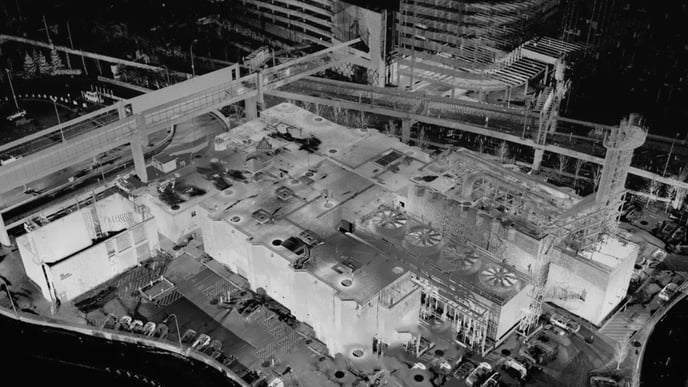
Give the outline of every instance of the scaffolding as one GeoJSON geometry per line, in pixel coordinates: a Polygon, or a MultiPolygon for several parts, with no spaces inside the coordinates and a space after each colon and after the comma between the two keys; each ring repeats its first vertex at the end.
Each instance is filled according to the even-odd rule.
{"type": "Polygon", "coordinates": [[[398,41],[401,54],[407,55],[416,51],[449,54],[455,62],[463,66],[467,64],[482,65],[492,64],[503,55],[512,50],[530,38],[535,26],[550,17],[556,9],[557,1],[549,0],[504,1],[496,2],[487,1],[471,2],[459,0],[402,0],[400,8],[399,37],[398,41]]]}
{"type": "Polygon", "coordinates": [[[549,265],[548,255],[552,248],[559,246],[577,254],[582,251],[592,249],[602,234],[613,235],[616,231],[620,212],[625,192],[625,184],[634,150],[642,145],[645,141],[647,133],[641,126],[641,118],[632,114],[628,119],[622,121],[620,126],[613,128],[604,141],[607,151],[598,190],[592,198],[583,200],[568,210],[552,223],[539,243],[536,259],[534,273],[531,279],[533,289],[529,310],[519,324],[519,329],[523,332],[528,332],[535,327],[542,312],[542,306],[549,265]]]}

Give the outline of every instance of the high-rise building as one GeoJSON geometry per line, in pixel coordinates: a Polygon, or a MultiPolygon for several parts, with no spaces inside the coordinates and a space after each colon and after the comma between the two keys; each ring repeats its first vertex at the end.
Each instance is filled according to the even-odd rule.
{"type": "Polygon", "coordinates": [[[540,0],[518,1],[510,0],[492,1],[438,0],[401,0],[399,19],[399,48],[401,53],[407,55],[414,53],[423,56],[431,56],[440,55],[449,65],[476,67],[488,65],[493,63],[527,40],[535,36],[539,32],[538,28],[556,12],[558,0],[540,0]]]}

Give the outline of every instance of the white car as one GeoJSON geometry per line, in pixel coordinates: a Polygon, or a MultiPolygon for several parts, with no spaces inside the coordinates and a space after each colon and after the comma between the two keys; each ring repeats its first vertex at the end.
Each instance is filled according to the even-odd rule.
{"type": "Polygon", "coordinates": [[[661,301],[667,302],[673,298],[673,297],[676,292],[679,286],[675,283],[669,283],[660,291],[659,296],[658,296],[661,301]]]}
{"type": "Polygon", "coordinates": [[[560,315],[555,314],[550,318],[550,322],[555,326],[565,330],[571,333],[577,333],[580,329],[580,325],[571,319],[564,317],[560,315]]]}
{"type": "Polygon", "coordinates": [[[482,362],[471,372],[465,380],[465,383],[469,386],[477,385],[491,373],[492,367],[487,362],[482,362]]]}
{"type": "Polygon", "coordinates": [[[25,117],[27,113],[26,111],[22,109],[6,117],[7,121],[11,122],[21,118],[25,117]]]}

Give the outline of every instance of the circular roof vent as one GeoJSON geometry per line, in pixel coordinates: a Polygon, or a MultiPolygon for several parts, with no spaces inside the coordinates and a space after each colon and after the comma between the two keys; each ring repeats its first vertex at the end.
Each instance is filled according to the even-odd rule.
{"type": "Polygon", "coordinates": [[[493,290],[499,291],[500,290],[510,290],[518,283],[518,279],[515,273],[501,266],[492,266],[482,271],[479,276],[480,282],[484,285],[493,290]]]}
{"type": "Polygon", "coordinates": [[[389,230],[401,228],[405,226],[408,220],[407,216],[403,213],[399,211],[392,209],[388,208],[384,208],[377,211],[374,215],[372,219],[373,223],[377,226],[389,230]]]}
{"type": "Polygon", "coordinates": [[[409,243],[414,246],[419,247],[432,247],[436,246],[440,243],[442,239],[441,235],[437,231],[432,228],[423,226],[424,227],[418,227],[409,232],[407,236],[409,243]]]}
{"type": "Polygon", "coordinates": [[[473,248],[467,247],[447,246],[441,253],[441,265],[445,270],[455,272],[462,275],[468,275],[476,273],[481,268],[481,262],[480,258],[473,248]]]}

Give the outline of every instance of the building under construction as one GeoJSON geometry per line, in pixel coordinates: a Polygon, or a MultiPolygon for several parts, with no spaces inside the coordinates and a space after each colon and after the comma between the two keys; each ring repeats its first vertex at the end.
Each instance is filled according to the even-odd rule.
{"type": "Polygon", "coordinates": [[[389,346],[418,345],[424,333],[422,325],[442,322],[450,325],[453,339],[485,352],[516,328],[527,330],[536,324],[544,301],[550,301],[595,324],[600,323],[625,296],[639,249],[615,229],[632,150],[643,142],[646,134],[632,121],[625,122],[606,139],[608,153],[598,194],[584,198],[504,166],[497,161],[464,149],[448,151],[436,158],[371,129],[347,129],[287,103],[265,110],[260,120],[251,121],[214,139],[211,163],[196,170],[189,166],[175,171],[181,183],[209,187],[208,193],[172,207],[158,198],[158,190],[137,195],[139,202],[149,206],[162,235],[173,240],[192,229],[199,230],[207,254],[248,280],[253,289],[260,289],[288,308],[300,320],[308,324],[330,350],[364,362],[389,346]],[[211,187],[220,177],[226,180],[220,191],[211,187]]]}
{"type": "Polygon", "coordinates": [[[463,66],[479,67],[492,64],[518,46],[541,32],[538,27],[555,14],[559,0],[541,0],[519,1],[510,0],[490,1],[438,0],[401,0],[399,20],[399,46],[402,53],[408,55],[415,53],[421,56],[443,54],[446,61],[463,66]]]}
{"type": "MultiPolygon", "coordinates": [[[[378,5],[358,0],[239,0],[228,3],[229,14],[236,23],[248,27],[257,34],[268,36],[272,46],[286,48],[278,51],[278,57],[286,55],[292,49],[308,51],[310,47],[320,47],[360,38],[359,48],[369,53],[370,63],[366,68],[371,73],[364,76],[367,83],[383,85],[385,70],[385,60],[393,46],[393,32],[397,6],[393,1],[382,2],[378,5]]],[[[351,77],[354,70],[350,68],[337,70],[351,77]]]]}

